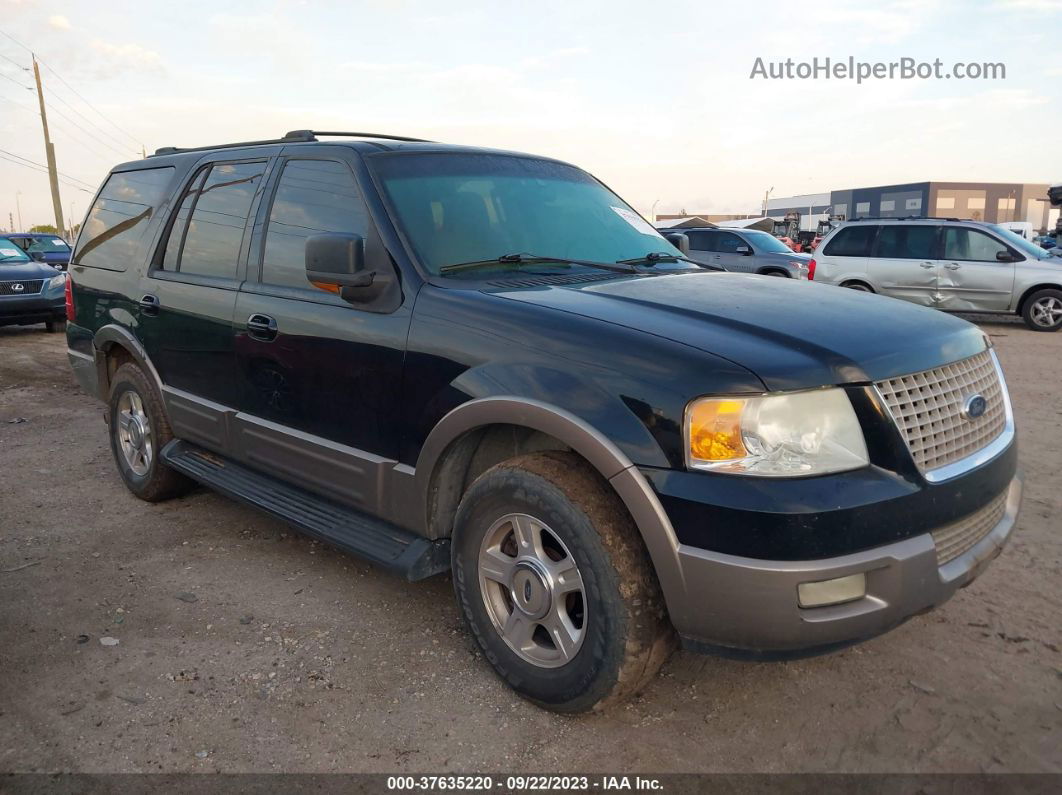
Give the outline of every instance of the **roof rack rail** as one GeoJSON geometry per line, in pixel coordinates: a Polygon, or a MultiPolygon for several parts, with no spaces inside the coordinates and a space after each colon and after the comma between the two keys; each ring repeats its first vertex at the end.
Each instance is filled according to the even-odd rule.
{"type": "Polygon", "coordinates": [[[371,138],[398,141],[432,143],[424,139],[402,136],[362,132],[341,132],[302,130],[288,131],[282,138],[240,142],[184,148],[172,146],[157,148],[153,156],[160,156],[180,153],[232,148],[240,148],[263,145],[292,143],[315,142],[319,139],[315,136],[333,136],[371,138]]]}
{"type": "Polygon", "coordinates": [[[920,216],[910,215],[912,216],[895,217],[873,216],[862,216],[850,219],[847,221],[874,221],[887,220],[896,221],[919,220],[931,220],[954,221],[973,220],[971,219],[962,219],[954,217],[942,217],[920,216]]]}

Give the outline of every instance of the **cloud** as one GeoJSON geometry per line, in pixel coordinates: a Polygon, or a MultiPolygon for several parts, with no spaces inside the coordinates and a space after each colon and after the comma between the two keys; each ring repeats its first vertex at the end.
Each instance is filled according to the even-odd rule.
{"type": "Polygon", "coordinates": [[[72,26],[68,18],[62,15],[57,14],[49,17],[48,24],[53,28],[59,30],[70,30],[72,26]]]}
{"type": "Polygon", "coordinates": [[[996,5],[997,9],[1005,11],[1024,11],[1038,13],[1043,13],[1058,12],[1062,11],[1062,0],[997,0],[996,5]]]}
{"type": "Polygon", "coordinates": [[[98,62],[94,65],[96,73],[102,77],[109,77],[128,72],[147,72],[162,73],[166,71],[162,57],[157,52],[147,49],[136,43],[117,44],[99,39],[93,39],[89,45],[98,58],[98,62]]]}

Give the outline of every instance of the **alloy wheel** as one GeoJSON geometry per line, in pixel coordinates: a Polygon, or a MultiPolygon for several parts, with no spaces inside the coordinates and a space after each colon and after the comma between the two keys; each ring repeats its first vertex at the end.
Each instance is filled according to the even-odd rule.
{"type": "Polygon", "coordinates": [[[583,581],[577,562],[561,539],[544,522],[525,514],[508,514],[497,520],[485,534],[479,554],[479,584],[484,604],[496,631],[509,647],[523,660],[544,668],[560,667],[572,660],[579,651],[586,633],[587,607],[583,581]]]}
{"type": "Polygon", "coordinates": [[[123,393],[119,399],[116,414],[116,432],[120,448],[126,463],[134,474],[141,476],[146,475],[150,468],[154,454],[150,420],[144,409],[142,398],[135,392],[130,390],[123,393]]]}
{"type": "Polygon", "coordinates": [[[1031,307],[1031,318],[1036,325],[1045,328],[1051,328],[1057,325],[1062,319],[1062,300],[1052,296],[1046,296],[1037,300],[1031,307]]]}

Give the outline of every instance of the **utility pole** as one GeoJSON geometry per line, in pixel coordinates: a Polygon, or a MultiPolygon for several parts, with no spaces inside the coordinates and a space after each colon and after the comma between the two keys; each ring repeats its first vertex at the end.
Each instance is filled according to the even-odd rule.
{"type": "Polygon", "coordinates": [[[33,55],[33,68],[38,96],[46,150],[46,155],[57,233],[64,229],[62,206],[60,198],[54,146],[50,140],[48,126],[38,63],[33,55]]]}
{"type": "Polygon", "coordinates": [[[147,155],[146,154],[146,148],[142,143],[142,159],[146,159],[147,155]]]}
{"type": "Polygon", "coordinates": [[[9,214],[9,227],[10,225],[12,231],[16,231],[14,228],[14,220],[13,215],[10,211],[9,214]]]}
{"type": "Polygon", "coordinates": [[[18,215],[18,227],[17,232],[23,232],[22,222],[19,197],[21,192],[16,190],[16,207],[18,215]]]}

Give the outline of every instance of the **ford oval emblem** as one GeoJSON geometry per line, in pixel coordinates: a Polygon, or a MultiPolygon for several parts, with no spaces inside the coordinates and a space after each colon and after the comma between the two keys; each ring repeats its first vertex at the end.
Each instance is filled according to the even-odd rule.
{"type": "Polygon", "coordinates": [[[963,417],[969,420],[974,420],[982,417],[985,413],[988,407],[986,398],[979,394],[975,394],[968,397],[965,401],[961,412],[963,417]]]}

